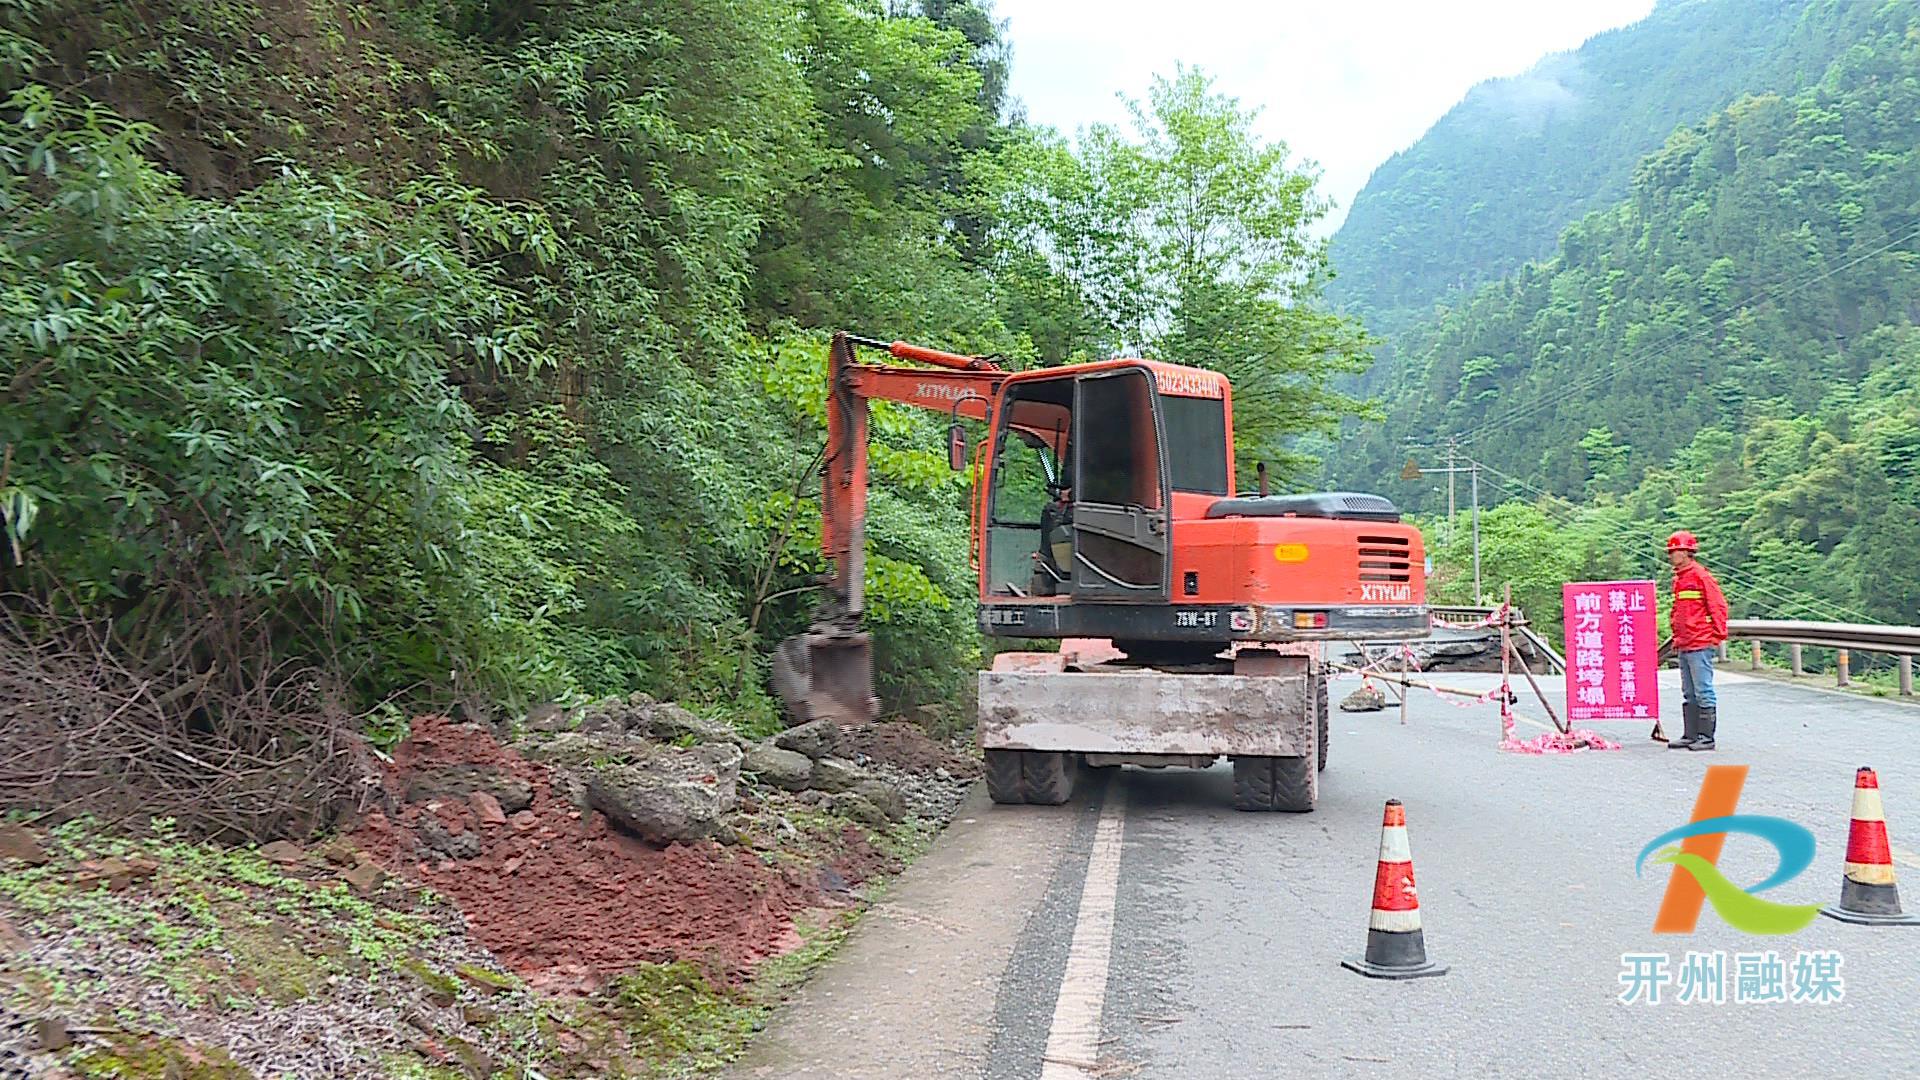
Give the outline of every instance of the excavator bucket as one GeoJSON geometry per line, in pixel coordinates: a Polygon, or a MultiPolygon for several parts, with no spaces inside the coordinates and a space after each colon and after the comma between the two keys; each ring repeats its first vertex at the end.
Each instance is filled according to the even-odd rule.
{"type": "Polygon", "coordinates": [[[872,642],[868,633],[818,625],[809,632],[783,640],[773,656],[771,681],[793,725],[829,718],[842,725],[877,720],[880,702],[873,692],[872,642]]]}

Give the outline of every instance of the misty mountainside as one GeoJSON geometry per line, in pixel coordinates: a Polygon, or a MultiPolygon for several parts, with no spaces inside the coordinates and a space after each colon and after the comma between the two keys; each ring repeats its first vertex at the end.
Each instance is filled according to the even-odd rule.
{"type": "Polygon", "coordinates": [[[1636,161],[1659,147],[1676,127],[1697,122],[1747,92],[1798,90],[1819,75],[1836,53],[1859,35],[1851,27],[1879,5],[1873,2],[1810,3],[1806,0],[1663,0],[1644,21],[1595,36],[1575,51],[1548,55],[1524,75],[1481,82],[1418,141],[1376,168],[1330,245],[1337,276],[1326,289],[1331,302],[1364,316],[1372,332],[1391,338],[1432,309],[1551,251],[1561,230],[1587,213],[1625,197],[1636,161]]]}
{"type": "Polygon", "coordinates": [[[1497,530],[1538,540],[1523,560],[1527,572],[1569,581],[1588,574],[1660,574],[1659,538],[1678,526],[1698,531],[1744,613],[1920,623],[1920,4],[1818,3],[1805,16],[1852,32],[1827,69],[1801,92],[1747,95],[1700,123],[1680,128],[1635,167],[1628,198],[1565,229],[1553,258],[1526,266],[1400,335],[1398,364],[1381,397],[1387,422],[1354,428],[1333,451],[1332,476],[1381,489],[1408,507],[1445,510],[1444,479],[1397,480],[1410,438],[1434,447],[1457,437],[1463,452],[1486,464],[1483,494],[1510,517],[1497,530]]]}

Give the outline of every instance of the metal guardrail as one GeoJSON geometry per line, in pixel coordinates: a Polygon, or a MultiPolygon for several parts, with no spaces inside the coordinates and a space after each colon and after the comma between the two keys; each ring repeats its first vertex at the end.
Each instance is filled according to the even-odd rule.
{"type": "Polygon", "coordinates": [[[1910,697],[1914,695],[1913,657],[1920,654],[1920,627],[1775,620],[1729,620],[1730,638],[1751,642],[1750,666],[1756,670],[1761,666],[1760,646],[1763,642],[1789,645],[1791,675],[1804,676],[1802,649],[1807,646],[1835,649],[1836,653],[1836,682],[1843,687],[1851,685],[1849,663],[1851,650],[1897,654],[1899,694],[1910,697]]]}
{"type": "MultiPolygon", "coordinates": [[[[1729,638],[1752,643],[1750,670],[1761,668],[1760,645],[1764,643],[1788,645],[1792,676],[1805,677],[1802,651],[1806,646],[1836,650],[1836,683],[1843,687],[1851,686],[1850,653],[1855,651],[1891,654],[1898,657],[1898,684],[1900,696],[1914,697],[1914,656],[1920,656],[1920,627],[1780,620],[1738,619],[1729,621],[1729,638]]],[[[1438,622],[1468,627],[1497,613],[1496,607],[1435,605],[1430,610],[1438,622]]],[[[1514,631],[1533,641],[1564,671],[1564,662],[1543,637],[1532,630],[1522,610],[1514,608],[1514,631]]]]}

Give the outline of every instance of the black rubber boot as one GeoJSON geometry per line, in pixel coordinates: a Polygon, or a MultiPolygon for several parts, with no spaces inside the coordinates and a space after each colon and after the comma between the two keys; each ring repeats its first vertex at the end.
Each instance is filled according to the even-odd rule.
{"type": "Polygon", "coordinates": [[[1697,737],[1687,744],[1687,749],[1694,751],[1710,751],[1715,749],[1715,741],[1714,737],[1717,725],[1717,708],[1699,708],[1699,724],[1697,737]]]}
{"type": "Polygon", "coordinates": [[[1669,742],[1667,748],[1671,750],[1689,749],[1699,737],[1700,725],[1700,710],[1694,703],[1683,703],[1683,733],[1681,738],[1669,742]]]}

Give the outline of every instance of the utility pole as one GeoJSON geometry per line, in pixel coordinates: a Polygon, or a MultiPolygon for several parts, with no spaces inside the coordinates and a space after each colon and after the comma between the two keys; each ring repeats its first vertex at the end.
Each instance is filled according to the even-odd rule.
{"type": "MultiPolygon", "coordinates": [[[[1480,539],[1480,508],[1478,478],[1480,463],[1470,457],[1465,457],[1466,466],[1457,464],[1462,458],[1458,451],[1457,440],[1450,436],[1446,448],[1448,465],[1444,468],[1421,469],[1413,458],[1409,457],[1401,474],[1402,479],[1417,479],[1427,473],[1442,472],[1448,474],[1449,500],[1449,512],[1447,542],[1452,543],[1454,536],[1456,504],[1454,475],[1460,472],[1470,473],[1471,518],[1474,572],[1474,598],[1477,605],[1482,599],[1482,589],[1480,539]]],[[[1410,438],[1409,449],[1418,449],[1410,438]]]]}
{"type": "Polygon", "coordinates": [[[1480,507],[1478,493],[1478,463],[1469,459],[1472,466],[1471,475],[1473,509],[1472,514],[1474,572],[1476,604],[1480,602],[1482,595],[1480,552],[1480,507]]]}

